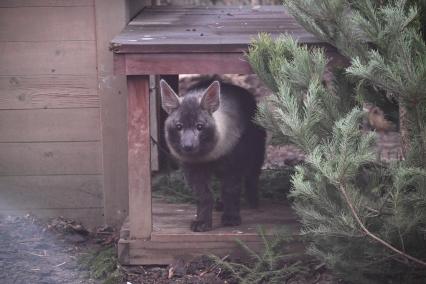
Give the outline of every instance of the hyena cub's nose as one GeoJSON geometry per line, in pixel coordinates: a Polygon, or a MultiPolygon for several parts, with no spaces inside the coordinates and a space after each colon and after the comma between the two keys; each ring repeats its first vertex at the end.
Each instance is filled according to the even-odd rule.
{"type": "Polygon", "coordinates": [[[191,144],[184,144],[182,147],[185,152],[189,153],[193,151],[194,150],[194,146],[191,144]]]}
{"type": "Polygon", "coordinates": [[[181,138],[181,147],[183,151],[184,152],[189,154],[195,152],[198,144],[194,135],[193,131],[184,131],[181,138]]]}

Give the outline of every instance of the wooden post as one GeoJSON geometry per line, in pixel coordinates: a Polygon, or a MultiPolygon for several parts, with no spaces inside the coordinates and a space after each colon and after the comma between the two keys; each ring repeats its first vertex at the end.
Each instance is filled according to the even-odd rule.
{"type": "Polygon", "coordinates": [[[123,29],[123,27],[150,1],[130,0],[123,1],[111,0],[94,0],[96,27],[95,33],[96,37],[96,48],[98,79],[98,86],[101,114],[102,153],[104,217],[105,224],[116,227],[121,226],[122,222],[128,215],[128,202],[129,198],[127,190],[128,186],[127,157],[127,141],[126,137],[127,133],[126,88],[126,80],[124,75],[113,75],[113,55],[109,48],[109,43],[111,39],[123,29]]]}
{"type": "MultiPolygon", "coordinates": [[[[158,112],[159,108],[157,94],[158,91],[156,87],[156,75],[150,75],[150,127],[151,137],[154,141],[159,142],[158,123],[158,112]]],[[[159,170],[159,149],[157,143],[151,143],[151,171],[153,172],[159,170]]]]}
{"type": "Polygon", "coordinates": [[[128,96],[128,167],[129,189],[129,205],[130,239],[149,239],[151,234],[152,226],[151,172],[150,167],[150,122],[149,107],[150,103],[149,88],[149,75],[140,75],[136,76],[127,76],[128,96]]]}

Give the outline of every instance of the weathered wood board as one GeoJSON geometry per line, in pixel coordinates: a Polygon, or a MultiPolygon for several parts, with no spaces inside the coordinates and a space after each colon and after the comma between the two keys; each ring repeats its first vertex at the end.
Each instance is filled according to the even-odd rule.
{"type": "Polygon", "coordinates": [[[252,241],[258,240],[257,234],[258,226],[261,225],[267,230],[271,230],[276,226],[292,226],[297,225],[295,213],[290,207],[289,203],[285,202],[276,203],[269,201],[263,201],[258,209],[242,208],[241,213],[243,221],[241,225],[233,227],[223,227],[220,221],[222,212],[213,211],[213,230],[208,233],[200,233],[189,231],[190,223],[195,218],[196,212],[196,206],[193,204],[174,204],[165,202],[158,199],[154,199],[153,206],[153,231],[150,240],[163,242],[172,241],[168,236],[179,235],[179,240],[174,241],[188,242],[201,240],[206,241],[213,241],[218,236],[223,236],[225,240],[237,238],[240,236],[243,240],[252,241]]]}
{"type": "Polygon", "coordinates": [[[225,53],[221,54],[200,52],[201,53],[189,53],[184,56],[177,54],[160,53],[152,54],[135,54],[115,55],[117,61],[121,59],[125,62],[116,64],[115,72],[118,74],[135,75],[140,74],[163,74],[167,75],[174,74],[252,74],[253,72],[243,53],[225,53]]]}
{"type": "Polygon", "coordinates": [[[68,142],[77,141],[100,141],[100,119],[99,108],[78,108],[76,109],[39,109],[17,110],[4,110],[0,111],[0,142],[45,142],[64,141],[68,142]]]}
{"type": "Polygon", "coordinates": [[[11,175],[17,176],[26,175],[56,175],[79,174],[102,174],[101,159],[101,151],[100,142],[42,142],[40,143],[0,143],[0,176],[11,175]]]}
{"type": "Polygon", "coordinates": [[[47,7],[62,6],[66,7],[79,6],[86,6],[90,7],[93,6],[93,1],[95,0],[3,0],[1,1],[0,2],[0,8],[23,7],[47,7]]]}
{"type": "Polygon", "coordinates": [[[133,76],[127,79],[128,93],[128,101],[127,105],[128,111],[128,171],[129,193],[129,216],[140,216],[140,218],[134,218],[130,219],[130,236],[136,238],[142,238],[147,239],[151,236],[152,220],[151,216],[152,212],[151,201],[151,185],[150,148],[151,143],[150,136],[150,103],[149,76],[144,75],[142,76],[133,76]]]}
{"type": "Polygon", "coordinates": [[[73,75],[96,75],[96,51],[94,41],[52,41],[50,42],[0,42],[0,50],[3,50],[0,54],[0,75],[16,76],[23,75],[46,75],[50,74],[73,75]]]}
{"type": "Polygon", "coordinates": [[[30,76],[0,76],[0,110],[5,109],[23,109],[72,108],[90,108],[99,107],[99,97],[97,91],[97,79],[95,75],[34,75],[30,76]]]}
{"type": "Polygon", "coordinates": [[[109,43],[112,38],[121,31],[131,18],[133,18],[148,1],[134,0],[95,0],[96,42],[98,69],[99,93],[100,97],[102,138],[104,190],[105,220],[109,225],[120,226],[128,213],[128,207],[129,199],[128,195],[127,158],[127,113],[126,109],[127,97],[127,90],[126,81],[124,76],[115,76],[113,73],[113,55],[109,48],[109,43]]]}
{"type": "MultiPolygon", "coordinates": [[[[263,243],[258,234],[259,225],[264,228],[268,237],[272,236],[277,230],[293,235],[298,232],[300,226],[288,203],[263,202],[259,209],[242,209],[241,213],[243,222],[240,226],[230,227],[221,227],[220,222],[220,212],[214,212],[213,219],[213,230],[206,232],[191,232],[188,225],[195,216],[195,206],[190,204],[171,204],[158,199],[153,199],[153,231],[149,240],[135,239],[129,238],[131,226],[127,223],[122,227],[119,245],[119,258],[122,263],[138,265],[145,264],[170,264],[178,258],[190,259],[201,254],[231,255],[238,255],[242,253],[236,242],[237,239],[244,241],[252,250],[259,250],[263,248],[263,243]]],[[[295,250],[300,250],[302,247],[300,243],[295,242],[288,245],[295,250]]]]}
{"type": "Polygon", "coordinates": [[[96,50],[95,13],[94,0],[0,0],[0,84],[0,214],[11,214],[32,212],[40,216],[65,216],[82,220],[85,224],[91,226],[102,223],[103,209],[101,139],[96,50]]]}
{"type": "Polygon", "coordinates": [[[212,52],[216,53],[227,52],[240,52],[247,49],[247,44],[261,32],[269,33],[276,37],[286,32],[304,43],[315,44],[321,43],[319,39],[304,30],[286,11],[284,7],[278,6],[263,6],[258,8],[244,7],[214,7],[210,6],[186,7],[168,7],[160,6],[158,7],[147,7],[133,20],[129,24],[124,31],[114,38],[112,45],[113,50],[118,53],[142,52],[147,53],[182,52],[190,53],[199,52],[212,52]]]}
{"type": "Polygon", "coordinates": [[[15,210],[19,209],[23,210],[42,209],[61,209],[84,208],[102,208],[102,175],[52,175],[50,176],[4,176],[0,177],[0,183],[2,186],[1,192],[0,207],[3,210],[15,210]]]}
{"type": "Polygon", "coordinates": [[[93,19],[94,7],[90,6],[84,7],[34,7],[6,8],[0,9],[0,41],[52,41],[75,40],[81,41],[86,40],[95,41],[95,35],[93,19]],[[51,26],[52,22],[56,25],[51,26]]]}

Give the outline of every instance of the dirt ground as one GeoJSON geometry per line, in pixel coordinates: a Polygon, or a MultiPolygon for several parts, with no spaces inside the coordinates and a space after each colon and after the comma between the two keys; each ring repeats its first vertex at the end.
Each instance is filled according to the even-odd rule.
{"type": "Polygon", "coordinates": [[[26,284],[83,283],[101,283],[93,279],[90,279],[88,270],[81,267],[78,262],[79,257],[87,252],[89,248],[97,246],[88,242],[89,238],[85,233],[66,233],[58,231],[50,224],[42,222],[30,215],[22,217],[10,217],[4,216],[0,218],[0,283],[9,284],[15,283],[26,284]]]}

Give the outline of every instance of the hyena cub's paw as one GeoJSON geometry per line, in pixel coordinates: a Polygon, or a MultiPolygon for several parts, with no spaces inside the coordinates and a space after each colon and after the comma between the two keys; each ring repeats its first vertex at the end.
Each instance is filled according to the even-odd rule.
{"type": "Polygon", "coordinates": [[[222,215],[221,221],[223,226],[237,226],[241,224],[241,219],[240,215],[224,215],[226,214],[222,215]]]}
{"type": "Polygon", "coordinates": [[[208,222],[200,220],[193,220],[191,223],[191,230],[195,232],[201,232],[208,231],[212,229],[212,222],[210,221],[208,222]]]}

